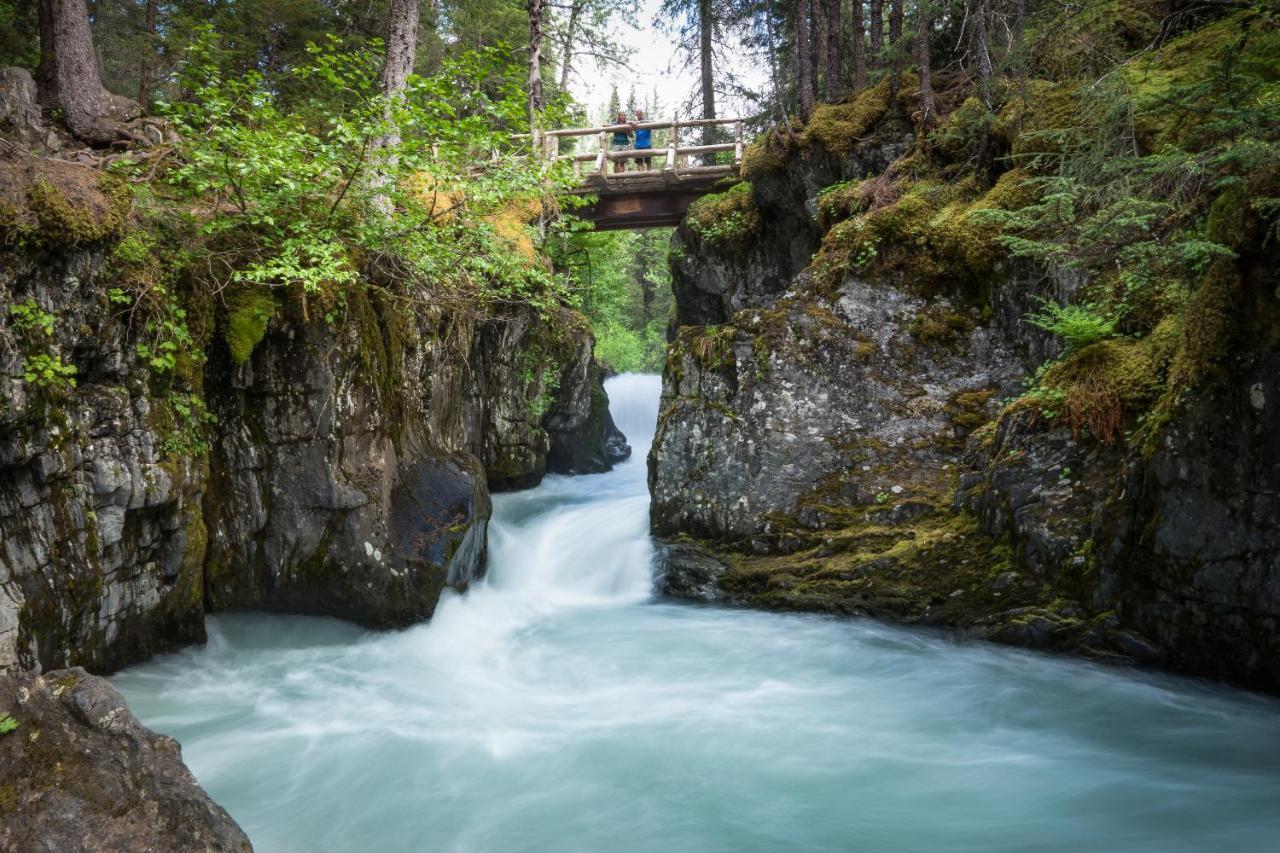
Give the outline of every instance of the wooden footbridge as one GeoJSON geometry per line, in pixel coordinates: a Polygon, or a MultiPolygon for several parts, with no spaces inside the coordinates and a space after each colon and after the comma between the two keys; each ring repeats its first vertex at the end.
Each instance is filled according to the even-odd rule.
{"type": "Polygon", "coordinates": [[[726,179],[738,176],[744,142],[741,118],[655,121],[599,127],[544,131],[535,138],[535,146],[546,160],[570,161],[581,182],[574,193],[596,199],[574,214],[595,223],[596,230],[628,230],[677,225],[693,201],[711,192],[726,179]],[[637,128],[666,133],[665,146],[648,149],[611,149],[611,138],[616,131],[633,134],[637,128]],[[734,142],[681,146],[680,131],[731,125],[734,142]],[[561,153],[562,140],[575,141],[583,137],[597,137],[596,151],[561,153]],[[714,162],[721,154],[732,152],[732,162],[714,162]]]}

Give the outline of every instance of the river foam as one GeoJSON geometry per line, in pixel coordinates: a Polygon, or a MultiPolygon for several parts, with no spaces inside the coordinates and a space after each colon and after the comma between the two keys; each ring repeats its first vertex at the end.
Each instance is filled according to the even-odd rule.
{"type": "Polygon", "coordinates": [[[656,417],[657,377],[624,375],[608,382],[614,416],[636,449],[632,459],[607,475],[548,479],[534,491],[495,497],[489,577],[469,593],[444,600],[431,623],[400,632],[371,633],[331,619],[230,614],[209,618],[209,644],[128,669],[113,679],[143,722],[182,741],[187,762],[209,793],[241,823],[260,851],[890,851],[1273,850],[1280,833],[1280,702],[1199,682],[1105,668],[874,623],[681,605],[652,600],[644,457],[656,417]]]}

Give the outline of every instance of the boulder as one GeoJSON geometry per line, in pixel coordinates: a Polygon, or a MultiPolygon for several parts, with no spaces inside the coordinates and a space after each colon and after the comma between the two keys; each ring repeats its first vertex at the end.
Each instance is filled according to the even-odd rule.
{"type": "Polygon", "coordinates": [[[7,850],[60,851],[251,851],[251,843],[233,819],[207,796],[183,762],[178,742],[144,728],[128,710],[123,697],[105,680],[75,669],[0,677],[0,721],[7,717],[18,726],[0,737],[0,848],[7,850]]]}

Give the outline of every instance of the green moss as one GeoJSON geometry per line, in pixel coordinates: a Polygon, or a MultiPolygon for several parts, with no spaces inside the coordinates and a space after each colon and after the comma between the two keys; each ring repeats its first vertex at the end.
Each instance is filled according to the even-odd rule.
{"type": "Polygon", "coordinates": [[[733,344],[738,330],[732,325],[702,327],[698,326],[683,326],[679,328],[676,339],[671,346],[670,361],[674,363],[685,357],[692,359],[702,370],[713,370],[733,366],[735,362],[733,344]]]}
{"type": "Polygon", "coordinates": [[[943,305],[932,305],[924,308],[908,323],[908,333],[921,342],[947,345],[952,345],[960,343],[967,339],[975,324],[970,316],[943,305]]]}
{"type": "Polygon", "coordinates": [[[1034,172],[1050,171],[1056,168],[1058,155],[1072,146],[1077,138],[1101,118],[1087,113],[1083,108],[1080,84],[1073,80],[1058,82],[1032,81],[1026,98],[1012,101],[1001,112],[1001,118],[1012,129],[1011,152],[1015,163],[1034,172]]]}
{"type": "Polygon", "coordinates": [[[269,324],[277,309],[277,302],[269,290],[261,288],[246,288],[235,293],[228,301],[228,311],[223,335],[235,365],[243,365],[248,361],[254,349],[265,335],[269,324]]]}
{"type": "Polygon", "coordinates": [[[824,544],[784,556],[729,555],[729,570],[720,578],[720,586],[730,595],[750,605],[774,609],[867,614],[909,622],[964,625],[999,610],[1049,598],[1039,585],[1002,590],[996,588],[995,579],[1010,568],[1011,550],[1007,544],[984,535],[973,516],[940,511],[898,526],[865,523],[824,531],[824,544]]]}
{"type": "Polygon", "coordinates": [[[39,224],[39,235],[43,242],[58,245],[79,245],[100,242],[118,234],[122,228],[132,205],[132,194],[127,184],[112,175],[98,175],[98,187],[104,201],[102,205],[72,202],[59,187],[42,178],[35,182],[28,194],[28,203],[39,224]]]}
{"type": "Polygon", "coordinates": [[[945,410],[953,424],[968,431],[974,430],[992,420],[988,404],[995,394],[994,388],[953,393],[949,398],[945,410]]]}
{"type": "Polygon", "coordinates": [[[1280,55],[1280,29],[1271,18],[1246,9],[1199,26],[1136,58],[1121,69],[1132,98],[1136,129],[1145,149],[1153,152],[1168,144],[1186,144],[1202,130],[1202,117],[1193,111],[1195,106],[1208,106],[1223,95],[1207,84],[1219,77],[1224,57],[1228,57],[1236,75],[1274,85],[1280,74],[1275,58],[1280,55]],[[1174,109],[1169,96],[1176,90],[1189,91],[1194,87],[1203,89],[1199,99],[1190,112],[1185,105],[1174,109]]]}
{"type": "MultiPolygon", "coordinates": [[[[850,100],[840,104],[821,104],[816,107],[800,136],[800,144],[818,146],[831,154],[840,155],[849,153],[860,142],[867,141],[870,134],[890,110],[890,85],[887,79],[861,92],[850,100]]],[[[898,106],[905,116],[914,106],[915,95],[913,90],[918,88],[918,79],[909,74],[903,75],[898,106]]]]}
{"type": "Polygon", "coordinates": [[[1240,322],[1240,310],[1243,297],[1241,277],[1234,261],[1226,258],[1218,258],[1212,262],[1191,295],[1184,312],[1181,343],[1171,368],[1171,385],[1178,389],[1195,386],[1225,368],[1225,358],[1232,351],[1240,322]]]}
{"type": "Polygon", "coordinates": [[[1078,434],[1084,431],[1106,444],[1114,444],[1122,438],[1125,428],[1138,416],[1146,413],[1159,396],[1169,367],[1168,336],[1165,331],[1141,340],[1118,338],[1101,341],[1071,354],[1045,371],[1040,381],[1041,388],[1059,393],[1062,420],[1078,434]]]}
{"type": "Polygon", "coordinates": [[[788,122],[771,128],[744,148],[739,173],[748,181],[764,175],[781,171],[785,166],[794,149],[795,137],[794,131],[788,122]]]}
{"type": "Polygon", "coordinates": [[[1117,65],[1134,52],[1151,44],[1159,33],[1166,5],[1162,0],[1083,0],[1083,2],[1045,4],[1043,12],[1032,19],[1027,38],[1033,60],[1053,77],[1071,77],[1103,73],[1117,65]]]}
{"type": "Polygon", "coordinates": [[[686,216],[686,223],[694,235],[702,242],[741,252],[748,248],[761,226],[760,214],[752,199],[750,182],[742,182],[721,193],[704,196],[691,205],[686,216]]]}

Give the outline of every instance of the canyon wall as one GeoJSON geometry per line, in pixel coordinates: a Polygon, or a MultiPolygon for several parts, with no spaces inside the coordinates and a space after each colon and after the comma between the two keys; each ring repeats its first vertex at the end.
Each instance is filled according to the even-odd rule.
{"type": "Polygon", "coordinates": [[[489,491],[532,486],[547,472],[601,472],[630,451],[610,420],[589,329],[573,311],[539,316],[531,309],[514,308],[449,316],[431,307],[429,295],[355,285],[336,308],[283,292],[209,294],[180,276],[172,282],[155,257],[119,249],[129,230],[129,190],[96,169],[16,154],[0,164],[0,528],[0,670],[83,666],[103,672],[203,639],[204,614],[226,608],[334,615],[378,627],[404,626],[429,617],[443,588],[462,589],[483,572],[489,491]],[[164,274],[176,319],[190,331],[190,343],[157,348],[148,315],[123,295],[132,275],[164,274]]]}
{"type": "Polygon", "coordinates": [[[975,637],[1117,661],[1158,665],[1280,691],[1280,546],[1270,520],[1280,516],[1280,459],[1277,455],[1277,318],[1274,265],[1241,242],[1227,279],[1240,282],[1229,306],[1230,330],[1212,363],[1191,368],[1199,318],[1167,319],[1141,336],[1118,336],[1064,357],[1061,341],[1024,320],[1044,300],[1072,303],[1092,282],[1080,273],[1009,257],[975,210],[1018,206],[1020,173],[943,182],[907,178],[894,159],[918,149],[901,112],[865,94],[852,104],[820,108],[808,127],[779,129],[747,153],[744,184],[697,203],[673,240],[672,266],[679,324],[666,365],[658,431],[649,456],[652,530],[665,541],[663,587],[668,594],[779,609],[872,615],[912,623],[952,626],[975,637]],[[1092,432],[1061,411],[1088,390],[1115,422],[1099,421],[1092,432]],[[1024,397],[1024,383],[1048,360],[1064,394],[1051,400],[1024,397]],[[1174,374],[1197,377],[1172,392],[1174,374]]]}

